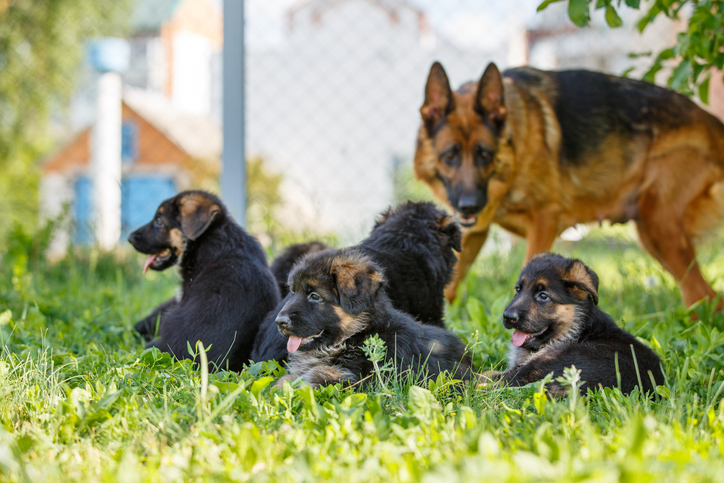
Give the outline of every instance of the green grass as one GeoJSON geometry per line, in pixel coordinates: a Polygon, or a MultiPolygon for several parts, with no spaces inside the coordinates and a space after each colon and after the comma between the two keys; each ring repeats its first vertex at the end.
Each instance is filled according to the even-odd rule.
{"type": "MultiPolygon", "coordinates": [[[[549,401],[538,386],[485,392],[468,388],[457,392],[443,378],[422,388],[390,380],[377,392],[361,394],[340,387],[271,389],[281,369],[273,364],[256,365],[241,373],[200,374],[187,362],[173,362],[168,355],[144,350],[132,328],[134,322],[177,290],[174,272],[141,276],[141,257],[127,252],[105,255],[81,252],[53,265],[42,259],[34,239],[17,232],[1,252],[0,281],[0,481],[173,481],[206,480],[390,482],[397,481],[673,481],[724,481],[724,334],[724,317],[701,305],[699,322],[692,321],[670,276],[636,246],[625,232],[595,231],[583,243],[558,243],[556,251],[583,259],[601,275],[600,306],[654,349],[663,359],[668,381],[656,401],[608,390],[586,397],[549,401]]],[[[456,304],[449,308],[447,323],[472,346],[478,366],[502,368],[511,334],[502,327],[501,316],[519,272],[524,247],[519,243],[509,255],[488,254],[477,262],[456,304]]],[[[700,256],[708,279],[724,293],[724,255],[712,244],[700,256]]]]}

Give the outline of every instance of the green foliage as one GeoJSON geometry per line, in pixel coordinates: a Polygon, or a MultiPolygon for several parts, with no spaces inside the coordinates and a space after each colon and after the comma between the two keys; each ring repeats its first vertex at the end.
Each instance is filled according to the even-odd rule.
{"type": "MultiPolygon", "coordinates": [[[[285,372],[274,362],[254,364],[240,373],[201,373],[188,361],[178,362],[156,349],[142,350],[143,342],[131,331],[134,322],[175,292],[178,281],[173,271],[141,275],[142,259],[138,254],[79,251],[52,265],[39,252],[45,237],[17,230],[5,244],[0,271],[0,481],[204,481],[208,480],[393,482],[400,481],[721,481],[724,474],[724,317],[700,305],[697,323],[681,305],[677,286],[655,261],[644,255],[624,231],[594,229],[583,243],[558,243],[555,251],[582,258],[600,274],[601,307],[662,357],[668,379],[655,400],[611,389],[565,400],[551,400],[540,383],[522,388],[479,389],[455,384],[446,376],[422,386],[392,375],[383,363],[386,346],[374,337],[366,345],[369,358],[378,362],[381,384],[365,394],[338,385],[314,390],[297,382],[278,389],[272,383],[285,372]]],[[[518,244],[508,256],[494,252],[479,259],[464,285],[461,299],[449,308],[446,323],[469,344],[478,367],[502,369],[511,334],[502,327],[501,316],[520,270],[524,247],[518,244]]],[[[703,250],[701,260],[708,279],[724,292],[724,257],[715,246],[703,250]]],[[[570,387],[581,383],[573,370],[562,379],[570,387]]]]}
{"type": "Polygon", "coordinates": [[[412,163],[400,163],[393,172],[393,200],[397,203],[409,200],[416,201],[435,201],[428,187],[423,183],[415,179],[412,163]]]}
{"type": "Polygon", "coordinates": [[[283,229],[276,220],[275,211],[283,202],[280,191],[283,175],[269,170],[263,158],[259,157],[251,157],[246,164],[248,198],[247,225],[250,232],[256,235],[261,234],[268,234],[272,238],[278,238],[278,232],[283,229]]]}
{"type": "MultiPolygon", "coordinates": [[[[713,69],[724,69],[724,0],[654,0],[637,24],[638,31],[643,32],[650,23],[661,14],[671,19],[678,19],[683,9],[690,7],[691,11],[686,30],[676,35],[676,45],[657,54],[650,69],[644,75],[643,79],[653,83],[655,75],[664,67],[663,62],[675,59],[675,67],[668,81],[668,86],[688,96],[698,95],[704,103],[708,103],[708,96],[710,79],[713,69]]],[[[587,26],[590,21],[590,7],[594,0],[569,0],[568,13],[571,21],[581,28],[587,26]]],[[[595,9],[604,9],[606,22],[612,28],[621,27],[623,23],[615,8],[621,8],[622,0],[595,0],[595,9]]],[[[636,10],[640,9],[640,0],[625,0],[625,5],[636,10]]],[[[545,0],[538,6],[538,12],[550,4],[563,0],[545,0]]]]}
{"type": "Polygon", "coordinates": [[[76,85],[85,41],[93,37],[121,34],[133,0],[118,0],[111,2],[97,2],[93,0],[15,0],[0,2],[0,129],[0,169],[4,173],[0,180],[0,227],[8,226],[16,220],[32,227],[37,215],[37,194],[39,173],[34,163],[37,158],[51,147],[50,118],[65,106],[76,85]]]}

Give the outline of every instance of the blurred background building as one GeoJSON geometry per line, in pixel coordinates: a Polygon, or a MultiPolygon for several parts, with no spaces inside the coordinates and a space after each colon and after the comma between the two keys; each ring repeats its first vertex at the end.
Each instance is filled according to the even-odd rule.
{"type": "MultiPolygon", "coordinates": [[[[540,0],[449,0],[246,0],[245,46],[246,60],[246,157],[254,163],[249,172],[249,227],[267,243],[275,243],[280,233],[335,233],[345,242],[356,241],[367,232],[378,213],[396,200],[428,194],[412,180],[412,157],[426,77],[433,60],[441,60],[454,87],[479,78],[488,62],[495,61],[500,69],[527,64],[546,69],[585,68],[640,78],[652,59],[629,57],[629,53],[657,52],[673,44],[675,34],[683,25],[661,18],[641,36],[633,26],[641,12],[621,9],[624,27],[612,30],[597,13],[590,27],[579,29],[568,20],[565,1],[536,12],[540,0]]],[[[127,38],[131,46],[130,68],[123,74],[123,234],[150,220],[159,202],[179,190],[191,187],[217,188],[221,148],[223,7],[220,0],[137,0],[127,12],[127,38]]],[[[94,122],[94,72],[84,63],[70,103],[54,121],[55,144],[42,157],[41,207],[46,216],[57,216],[67,204],[76,225],[68,239],[88,241],[88,190],[89,128],[94,122]]],[[[712,88],[712,106],[719,106],[724,92],[712,88]]]]}

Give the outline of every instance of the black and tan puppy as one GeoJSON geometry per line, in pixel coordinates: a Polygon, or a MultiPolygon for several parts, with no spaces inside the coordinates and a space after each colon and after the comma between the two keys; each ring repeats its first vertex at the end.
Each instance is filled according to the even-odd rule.
{"type": "MultiPolygon", "coordinates": [[[[564,368],[574,365],[581,370],[581,379],[586,382],[581,388],[582,393],[598,387],[619,387],[625,393],[629,393],[640,383],[644,392],[653,391],[652,377],[656,385],[664,384],[659,358],[632,335],[618,327],[611,317],[598,308],[598,278],[595,272],[578,260],[565,258],[555,254],[547,253],[533,257],[522,272],[515,288],[516,294],[504,311],[504,326],[513,330],[508,371],[503,374],[503,381],[512,386],[521,386],[542,379],[552,371],[555,378],[561,376],[564,368]]],[[[555,396],[566,394],[564,389],[558,382],[551,382],[547,388],[555,396]]]]}
{"type": "Polygon", "coordinates": [[[443,371],[449,371],[455,378],[468,380],[471,375],[471,361],[463,343],[453,334],[443,328],[421,324],[410,315],[395,309],[385,291],[386,280],[380,267],[358,249],[330,250],[308,255],[292,269],[289,279],[290,293],[275,320],[279,330],[288,339],[287,348],[289,352],[288,375],[280,382],[301,377],[305,383],[316,386],[341,382],[352,384],[365,380],[372,372],[373,366],[364,353],[362,344],[371,336],[377,334],[386,344],[386,358],[394,362],[399,374],[412,373],[415,381],[434,378],[443,371]]]}
{"type": "Polygon", "coordinates": [[[330,247],[318,241],[308,242],[309,243],[294,244],[287,247],[274,259],[270,267],[272,273],[277,281],[281,298],[285,297],[289,291],[287,282],[289,273],[294,265],[306,254],[325,250],[330,247]]]}
{"type": "MultiPolygon", "coordinates": [[[[413,316],[422,323],[443,327],[444,301],[443,291],[453,273],[456,258],[453,250],[459,251],[461,238],[459,227],[449,215],[427,202],[406,202],[386,211],[377,222],[369,236],[356,247],[362,253],[368,256],[383,270],[387,283],[386,291],[394,307],[413,316]]],[[[270,360],[284,361],[287,355],[286,340],[276,329],[275,318],[287,300],[283,300],[274,311],[267,315],[258,334],[251,358],[256,362],[270,360]]]]}
{"type": "Polygon", "coordinates": [[[143,269],[163,270],[175,264],[179,265],[182,278],[182,295],[163,304],[134,326],[149,343],[146,347],[156,347],[179,358],[190,358],[186,343],[194,347],[199,339],[208,350],[207,357],[211,366],[238,371],[249,361],[252,345],[262,319],[279,301],[277,284],[267,266],[264,252],[258,242],[233,221],[221,201],[214,195],[200,191],[186,191],[161,203],[151,222],[130,234],[129,241],[139,252],[149,255],[143,269]],[[158,338],[153,340],[158,320],[158,338]]]}

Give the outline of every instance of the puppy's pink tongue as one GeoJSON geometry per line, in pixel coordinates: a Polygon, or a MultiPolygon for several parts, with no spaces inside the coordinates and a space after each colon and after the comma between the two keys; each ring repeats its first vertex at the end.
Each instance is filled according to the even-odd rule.
{"type": "Polygon", "coordinates": [[[143,272],[144,276],[150,266],[155,260],[158,256],[160,254],[152,254],[154,255],[149,255],[145,263],[143,272]]]}
{"type": "Polygon", "coordinates": [[[293,353],[297,351],[301,344],[302,340],[302,338],[294,336],[289,336],[287,345],[287,349],[289,353],[293,353]]]}
{"type": "Polygon", "coordinates": [[[530,335],[516,329],[513,333],[512,336],[512,343],[515,347],[519,347],[523,345],[528,337],[530,335]]]}

